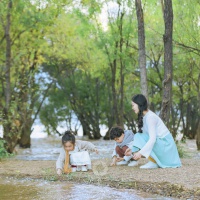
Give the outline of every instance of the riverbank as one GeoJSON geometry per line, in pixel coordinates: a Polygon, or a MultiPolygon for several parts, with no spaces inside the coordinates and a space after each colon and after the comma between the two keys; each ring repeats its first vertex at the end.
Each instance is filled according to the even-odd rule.
{"type": "Polygon", "coordinates": [[[200,199],[200,153],[196,149],[196,140],[188,140],[182,144],[182,152],[185,158],[181,159],[183,167],[175,169],[155,169],[143,170],[138,167],[148,161],[142,158],[139,162],[139,166],[134,167],[122,166],[109,167],[111,160],[110,156],[112,153],[113,141],[106,141],[100,140],[91,142],[96,145],[99,150],[99,155],[95,154],[91,154],[93,171],[85,172],[77,172],[67,175],[57,176],[55,169],[55,160],[57,159],[60,147],[60,139],[52,138],[48,138],[32,140],[32,145],[30,149],[24,149],[16,148],[17,155],[12,158],[0,162],[0,175],[1,179],[13,178],[19,180],[23,179],[38,180],[55,181],[65,183],[65,182],[84,183],[95,185],[109,186],[110,187],[124,189],[135,189],[140,191],[167,197],[171,197],[179,199],[200,199]]]}
{"type": "MultiPolygon", "coordinates": [[[[93,167],[93,171],[72,173],[68,175],[57,176],[55,169],[55,161],[51,161],[45,160],[41,161],[35,160],[23,160],[7,159],[0,162],[0,177],[3,178],[12,177],[16,179],[38,179],[50,181],[57,181],[64,182],[66,181],[76,183],[85,183],[112,187],[116,188],[135,189],[153,194],[181,199],[200,199],[200,159],[199,152],[190,150],[190,155],[186,158],[181,159],[183,167],[174,169],[170,168],[166,169],[141,169],[138,167],[147,162],[145,159],[141,159],[138,166],[134,167],[122,166],[109,167],[110,161],[112,160],[105,158],[92,161],[93,167]]],[[[189,152],[189,148],[185,150],[189,152]]]]}

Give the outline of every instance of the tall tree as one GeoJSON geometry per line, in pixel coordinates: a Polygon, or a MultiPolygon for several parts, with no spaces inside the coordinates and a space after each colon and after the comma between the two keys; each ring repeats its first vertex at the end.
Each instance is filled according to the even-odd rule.
{"type": "Polygon", "coordinates": [[[5,29],[6,47],[6,61],[5,76],[6,82],[5,93],[6,101],[5,112],[7,113],[9,108],[11,97],[11,82],[10,78],[11,60],[11,36],[10,32],[11,20],[11,14],[12,4],[12,0],[9,0],[8,3],[8,7],[6,21],[5,29]]]}
{"type": "Polygon", "coordinates": [[[162,0],[164,19],[165,28],[165,32],[163,36],[164,48],[164,73],[163,88],[163,92],[162,105],[160,115],[161,118],[167,123],[169,122],[170,114],[171,103],[172,97],[172,88],[173,68],[173,46],[172,42],[173,34],[173,15],[172,0],[162,0]]]}
{"type": "Polygon", "coordinates": [[[144,21],[142,5],[141,0],[135,0],[136,11],[137,15],[138,27],[138,39],[139,57],[138,61],[139,59],[140,76],[140,80],[141,90],[142,94],[146,96],[147,100],[148,98],[148,87],[147,80],[146,63],[146,57],[145,40],[145,36],[144,21]]]}
{"type": "MultiPolygon", "coordinates": [[[[105,60],[96,46],[93,36],[94,25],[88,21],[86,16],[79,12],[75,11],[72,13],[60,13],[59,17],[49,33],[45,36],[50,41],[49,46],[49,52],[46,53],[46,61],[43,65],[43,70],[56,80],[56,83],[52,89],[48,99],[48,105],[44,105],[40,114],[41,120],[47,129],[48,132],[55,133],[61,123],[65,124],[72,114],[78,120],[82,127],[83,134],[89,136],[89,138],[98,139],[101,137],[100,132],[100,124],[101,109],[100,100],[106,99],[105,93],[106,93],[104,85],[100,79],[98,81],[96,73],[95,77],[91,77],[91,69],[101,65],[103,60],[105,60]],[[51,115],[51,121],[49,118],[51,115]]],[[[72,125],[69,127],[75,129],[72,125]]]]}
{"type": "Polygon", "coordinates": [[[32,116],[37,116],[40,106],[35,110],[35,106],[38,99],[43,100],[38,94],[39,91],[36,79],[36,74],[38,71],[38,66],[43,59],[41,53],[43,45],[47,43],[44,38],[44,34],[48,27],[53,24],[53,20],[49,18],[48,14],[53,18],[57,13],[53,11],[55,7],[51,6],[42,9],[34,2],[20,0],[16,1],[8,0],[10,1],[0,1],[0,23],[4,29],[0,31],[2,39],[0,43],[1,47],[0,49],[1,53],[0,65],[1,79],[1,85],[0,89],[2,90],[1,95],[0,108],[0,117],[2,120],[3,132],[3,138],[6,142],[5,145],[8,152],[12,153],[19,141],[21,147],[30,147],[30,140],[31,128],[35,118],[32,116]]]}
{"type": "Polygon", "coordinates": [[[11,102],[12,91],[11,86],[11,70],[12,66],[11,55],[11,48],[12,44],[11,35],[11,15],[13,7],[12,0],[7,1],[7,13],[6,15],[5,26],[2,19],[2,25],[4,29],[6,47],[5,68],[4,76],[5,80],[5,84],[2,84],[2,88],[5,99],[5,106],[1,106],[3,107],[2,119],[3,118],[5,123],[3,123],[4,133],[4,138],[6,141],[6,145],[8,152],[12,152],[14,147],[17,143],[20,134],[18,129],[20,125],[18,119],[17,121],[17,116],[13,117],[16,113],[15,109],[16,105],[15,104],[11,102]]]}

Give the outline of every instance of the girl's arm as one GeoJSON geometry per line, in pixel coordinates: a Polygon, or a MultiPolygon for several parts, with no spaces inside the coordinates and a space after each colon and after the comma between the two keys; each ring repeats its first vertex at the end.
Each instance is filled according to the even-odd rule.
{"type": "Polygon", "coordinates": [[[92,143],[87,141],[77,140],[76,142],[77,146],[81,149],[80,150],[86,149],[85,150],[93,151],[97,151],[97,149],[93,143],[92,145],[92,143]]]}
{"type": "Polygon", "coordinates": [[[63,148],[61,148],[59,156],[56,162],[56,169],[58,172],[58,169],[63,170],[65,159],[65,152],[63,148]]]}
{"type": "Polygon", "coordinates": [[[151,152],[156,141],[156,128],[157,120],[154,116],[150,116],[150,117],[146,119],[146,124],[148,129],[149,139],[148,141],[144,146],[139,152],[139,153],[147,158],[148,158],[151,152]]]}

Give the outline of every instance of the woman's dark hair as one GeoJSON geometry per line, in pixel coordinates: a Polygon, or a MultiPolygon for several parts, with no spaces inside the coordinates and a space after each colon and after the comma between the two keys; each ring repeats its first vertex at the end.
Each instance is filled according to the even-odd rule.
{"type": "Polygon", "coordinates": [[[143,111],[146,111],[148,107],[148,105],[147,100],[145,96],[141,94],[136,94],[138,95],[134,95],[132,98],[132,101],[137,104],[139,109],[138,118],[138,128],[140,133],[144,132],[142,131],[143,123],[143,111]]]}
{"type": "Polygon", "coordinates": [[[71,142],[74,146],[75,142],[75,136],[70,132],[72,131],[67,130],[69,131],[65,131],[64,135],[62,137],[62,142],[63,146],[66,142],[71,142]]]}
{"type": "Polygon", "coordinates": [[[110,131],[110,139],[112,139],[119,138],[124,132],[123,128],[122,128],[118,126],[114,127],[112,127],[110,131]]]}

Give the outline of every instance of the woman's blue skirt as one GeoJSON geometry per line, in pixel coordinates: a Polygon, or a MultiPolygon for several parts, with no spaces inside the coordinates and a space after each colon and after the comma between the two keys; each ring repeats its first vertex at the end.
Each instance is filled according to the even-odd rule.
{"type": "MultiPolygon", "coordinates": [[[[173,138],[171,134],[170,133],[165,136],[166,137],[160,138],[157,137],[157,138],[151,153],[150,156],[151,157],[154,159],[160,168],[174,168],[179,167],[181,166],[181,162],[179,156],[176,145],[173,138]]],[[[136,152],[141,149],[147,143],[149,139],[149,135],[145,133],[136,133],[134,137],[133,147],[132,148],[132,152],[136,152]]]]}

